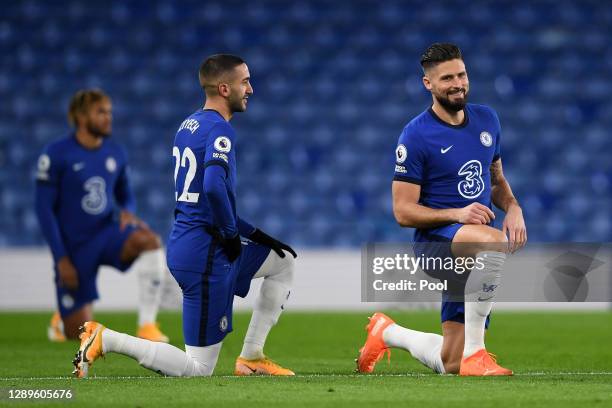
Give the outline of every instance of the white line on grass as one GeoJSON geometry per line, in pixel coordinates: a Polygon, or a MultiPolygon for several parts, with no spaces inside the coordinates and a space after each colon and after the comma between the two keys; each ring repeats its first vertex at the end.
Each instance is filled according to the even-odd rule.
{"type": "MultiPolygon", "coordinates": [[[[296,375],[297,378],[315,378],[336,377],[340,378],[393,377],[439,377],[440,375],[432,373],[431,374],[423,373],[406,373],[402,374],[370,374],[366,375],[362,374],[314,374],[296,375]]],[[[529,377],[554,376],[558,375],[571,376],[585,376],[608,375],[612,375],[612,372],[532,372],[530,373],[515,373],[514,376],[529,377]]],[[[144,376],[92,376],[84,380],[160,380],[177,379],[181,377],[144,376]]],[[[25,380],[34,381],[57,380],[76,380],[76,378],[71,376],[60,376],[56,377],[0,377],[0,381],[14,381],[25,380]]],[[[225,375],[208,377],[212,379],[243,378],[239,376],[225,375]]],[[[258,378],[270,378],[266,376],[251,376],[258,378]]]]}

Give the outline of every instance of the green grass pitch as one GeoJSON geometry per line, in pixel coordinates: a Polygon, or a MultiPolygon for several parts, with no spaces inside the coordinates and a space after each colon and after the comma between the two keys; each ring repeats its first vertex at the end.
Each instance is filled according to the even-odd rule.
{"type": "MultiPolygon", "coordinates": [[[[487,341],[489,350],[497,354],[501,364],[513,369],[517,375],[509,378],[468,378],[434,375],[402,350],[393,350],[390,365],[384,359],[378,364],[374,375],[354,374],[356,352],[365,338],[366,313],[324,313],[286,312],[269,337],[266,351],[269,356],[298,373],[295,378],[231,377],[234,361],[239,352],[250,314],[238,313],[234,320],[235,331],[226,338],[214,377],[208,378],[165,378],[144,369],[131,359],[113,354],[97,362],[90,370],[91,379],[79,380],[70,377],[72,358],[77,348],[76,343],[53,344],[46,341],[46,327],[50,313],[4,313],[0,314],[0,388],[3,392],[2,406],[57,405],[67,402],[19,402],[6,400],[7,388],[72,389],[75,396],[69,406],[104,407],[115,405],[138,407],[173,406],[238,406],[293,407],[298,406],[363,407],[386,406],[436,407],[463,406],[492,407],[612,407],[612,312],[554,312],[546,313],[518,312],[496,312],[487,341]]],[[[435,312],[391,312],[390,315],[399,323],[418,330],[439,332],[439,315],[435,312]]],[[[135,329],[135,313],[99,313],[96,318],[115,330],[133,333],[135,329]]],[[[181,319],[179,313],[161,313],[160,322],[174,344],[182,348],[181,319]]]]}

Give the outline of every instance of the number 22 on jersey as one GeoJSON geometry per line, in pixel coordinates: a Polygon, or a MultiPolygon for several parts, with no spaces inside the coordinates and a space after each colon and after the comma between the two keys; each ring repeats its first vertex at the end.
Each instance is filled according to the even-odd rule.
{"type": "Polygon", "coordinates": [[[188,166],[188,168],[183,185],[182,193],[178,196],[178,191],[175,191],[175,200],[192,203],[197,203],[199,199],[199,193],[189,192],[189,188],[196,174],[197,166],[197,160],[195,154],[189,147],[185,147],[181,156],[181,153],[178,147],[174,146],[172,154],[175,159],[174,179],[175,183],[175,189],[178,187],[177,182],[177,178],[179,170],[179,166],[184,168],[184,167],[188,166]]]}

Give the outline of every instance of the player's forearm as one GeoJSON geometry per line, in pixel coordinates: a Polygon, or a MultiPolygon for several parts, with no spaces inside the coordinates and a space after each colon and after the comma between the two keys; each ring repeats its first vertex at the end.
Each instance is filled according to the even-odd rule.
{"type": "Polygon", "coordinates": [[[67,254],[65,248],[56,216],[53,210],[53,206],[55,202],[56,194],[55,187],[44,185],[39,183],[36,188],[35,208],[40,227],[43,234],[50,247],[55,263],[67,254]]]}
{"type": "Polygon", "coordinates": [[[230,238],[235,236],[238,232],[236,222],[231,206],[224,179],[225,175],[225,170],[219,166],[214,165],[208,167],[204,176],[204,191],[212,213],[215,224],[219,229],[224,238],[230,238]]]}
{"type": "Polygon", "coordinates": [[[394,215],[398,224],[403,227],[420,228],[430,228],[452,223],[457,222],[457,209],[434,209],[415,203],[404,203],[403,205],[394,205],[394,215]]]}
{"type": "Polygon", "coordinates": [[[238,216],[237,215],[237,220],[236,222],[238,230],[240,235],[247,238],[251,236],[256,229],[255,227],[245,220],[238,216]]]}
{"type": "Polygon", "coordinates": [[[494,205],[499,208],[505,212],[513,205],[519,205],[518,202],[514,196],[509,184],[504,177],[504,179],[493,185],[491,191],[491,198],[494,205]]]}
{"type": "Polygon", "coordinates": [[[115,199],[120,208],[127,211],[131,213],[135,213],[136,208],[136,204],[134,196],[129,184],[126,171],[124,169],[121,174],[116,185],[115,190],[115,199]]]}

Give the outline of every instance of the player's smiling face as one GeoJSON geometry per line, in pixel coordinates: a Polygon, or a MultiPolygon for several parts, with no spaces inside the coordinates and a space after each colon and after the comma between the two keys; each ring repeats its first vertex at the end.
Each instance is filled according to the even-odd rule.
{"type": "Polygon", "coordinates": [[[112,128],[112,106],[111,101],[107,99],[104,99],[100,101],[92,104],[84,119],[83,124],[90,133],[97,137],[105,137],[111,134],[112,128]]]}
{"type": "Polygon", "coordinates": [[[423,80],[424,85],[432,94],[439,104],[448,111],[457,112],[463,109],[467,101],[467,96],[469,92],[469,81],[464,62],[460,59],[455,59],[443,62],[427,70],[423,80]]]}
{"type": "Polygon", "coordinates": [[[230,87],[231,91],[228,97],[228,101],[231,112],[243,112],[246,110],[248,99],[253,93],[253,89],[250,83],[250,75],[248,67],[246,64],[241,64],[235,68],[233,77],[230,83],[230,87]]]}

